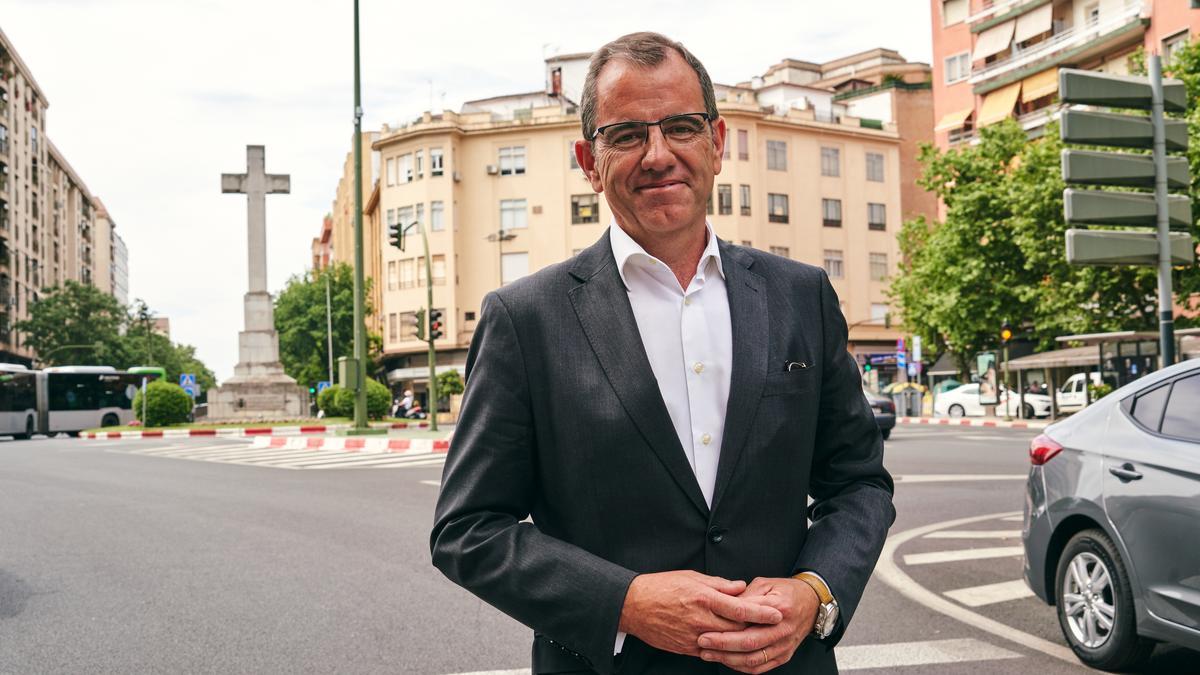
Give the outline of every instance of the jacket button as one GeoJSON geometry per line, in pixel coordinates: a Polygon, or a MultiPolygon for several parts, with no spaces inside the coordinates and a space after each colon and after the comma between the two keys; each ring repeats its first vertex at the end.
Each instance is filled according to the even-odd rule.
{"type": "Polygon", "coordinates": [[[718,544],[723,540],[723,535],[724,531],[720,528],[714,526],[709,528],[708,533],[708,537],[711,543],[718,544]]]}

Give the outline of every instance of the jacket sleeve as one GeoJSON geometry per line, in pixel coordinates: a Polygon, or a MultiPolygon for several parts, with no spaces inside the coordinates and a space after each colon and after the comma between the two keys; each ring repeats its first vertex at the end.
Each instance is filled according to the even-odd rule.
{"type": "Polygon", "coordinates": [[[499,296],[492,292],[484,299],[482,315],[469,349],[465,395],[444,470],[431,538],[432,563],[452,581],[586,661],[595,670],[606,674],[614,671],[614,641],[627,589],[636,573],[544,533],[526,519],[538,498],[534,422],[525,359],[509,310],[499,296]]]}
{"type": "Polygon", "coordinates": [[[810,527],[807,539],[795,566],[796,572],[810,570],[819,574],[826,582],[839,605],[840,627],[825,641],[831,646],[837,643],[853,615],[880,554],[888,530],[895,518],[892,477],[883,466],[883,442],[872,412],[863,394],[860,374],[854,359],[847,351],[847,326],[834,290],[823,272],[820,277],[823,323],[825,330],[820,407],[814,450],[811,483],[810,527]]]}

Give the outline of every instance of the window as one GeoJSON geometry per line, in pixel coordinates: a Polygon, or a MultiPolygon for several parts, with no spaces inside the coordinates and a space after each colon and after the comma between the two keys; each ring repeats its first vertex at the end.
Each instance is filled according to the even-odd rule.
{"type": "Polygon", "coordinates": [[[750,185],[743,184],[739,186],[740,206],[740,215],[747,216],[751,215],[751,194],[750,185]]]}
{"type": "Polygon", "coordinates": [[[868,203],[868,226],[870,230],[874,230],[881,231],[886,230],[886,208],[885,204],[875,203],[868,203]]]}
{"type": "Polygon", "coordinates": [[[388,315],[389,333],[389,342],[398,342],[398,316],[395,312],[388,315]]]}
{"type": "Polygon", "coordinates": [[[580,169],[575,152],[575,141],[568,141],[567,146],[567,152],[569,159],[569,167],[571,170],[580,169]]]}
{"type": "Polygon", "coordinates": [[[837,177],[840,176],[840,149],[831,147],[821,147],[821,176],[837,177]]]}
{"type": "Polygon", "coordinates": [[[412,223],[414,219],[414,210],[412,206],[397,208],[397,220],[399,224],[406,227],[412,223]]]}
{"type": "Polygon", "coordinates": [[[1177,51],[1187,43],[1189,39],[1188,29],[1185,30],[1168,37],[1163,40],[1161,53],[1164,65],[1171,63],[1177,51]]]}
{"type": "Polygon", "coordinates": [[[749,160],[749,147],[748,130],[740,129],[737,131],[738,149],[738,160],[749,160]]]}
{"type": "Polygon", "coordinates": [[[1084,13],[1086,25],[1090,27],[1098,24],[1100,20],[1100,6],[1098,2],[1094,2],[1085,6],[1084,13]]]}
{"type": "Polygon", "coordinates": [[[837,199],[826,199],[822,198],[822,209],[823,225],[826,227],[842,227],[842,208],[841,200],[837,199]]]}
{"type": "Polygon", "coordinates": [[[727,136],[725,144],[723,148],[722,158],[725,160],[729,160],[731,157],[731,152],[732,146],[731,139],[727,136]]]}
{"type": "Polygon", "coordinates": [[[789,223],[788,202],[788,195],[782,194],[768,193],[768,216],[769,222],[778,223],[789,223]]]}
{"type": "Polygon", "coordinates": [[[790,257],[790,252],[788,247],[780,246],[770,246],[769,251],[771,254],[776,255],[783,257],[790,257]]]}
{"type": "Polygon", "coordinates": [[[442,231],[445,229],[444,220],[444,201],[433,201],[430,205],[430,231],[442,231]]]}
{"type": "Polygon", "coordinates": [[[870,307],[870,321],[874,323],[883,324],[888,323],[887,319],[888,315],[888,305],[881,303],[872,303],[870,307]]]}
{"type": "Polygon", "coordinates": [[[942,5],[942,23],[943,27],[950,26],[962,22],[966,19],[969,12],[969,0],[943,0],[942,5]]]}
{"type": "Polygon", "coordinates": [[[430,148],[430,173],[431,177],[443,176],[443,150],[440,148],[430,148]]]}
{"type": "Polygon", "coordinates": [[[888,275],[887,253],[869,253],[869,263],[870,277],[872,281],[885,281],[888,275]]]}
{"type": "Polygon", "coordinates": [[[501,257],[501,280],[502,286],[528,275],[528,253],[504,253],[501,257]]]}
{"type": "Polygon", "coordinates": [[[1171,386],[1167,384],[1156,388],[1139,396],[1135,399],[1131,415],[1143,426],[1151,431],[1158,432],[1171,386]]]}
{"type": "Polygon", "coordinates": [[[416,271],[414,259],[407,259],[399,261],[399,271],[399,289],[412,288],[416,286],[416,271]]]}
{"type": "Polygon", "coordinates": [[[419,179],[423,178],[424,168],[423,170],[424,156],[424,150],[417,150],[414,155],[415,159],[415,178],[419,179]]]}
{"type": "Polygon", "coordinates": [[[964,52],[959,54],[953,55],[944,59],[944,79],[945,83],[949,84],[964,80],[969,77],[971,65],[969,52],[964,52]]]}
{"type": "Polygon", "coordinates": [[[1175,381],[1162,420],[1161,433],[1200,442],[1200,419],[1196,414],[1200,409],[1200,375],[1194,375],[1175,381]]]}
{"type": "Polygon", "coordinates": [[[572,224],[580,224],[599,223],[598,202],[598,195],[594,193],[593,194],[575,195],[571,196],[571,220],[572,224]]]}
{"type": "Polygon", "coordinates": [[[415,208],[415,218],[416,222],[423,225],[425,223],[424,216],[424,203],[418,203],[415,208]]]}
{"type": "Polygon", "coordinates": [[[416,340],[415,329],[417,322],[417,317],[416,312],[409,312],[401,312],[399,315],[399,324],[405,332],[392,341],[416,340]]]}
{"type": "Polygon", "coordinates": [[[824,252],[824,269],[830,278],[839,279],[844,276],[843,259],[843,254],[841,250],[836,250],[826,249],[824,252]]]}
{"type": "Polygon", "coordinates": [[[741,240],[741,245],[748,248],[752,248],[752,242],[749,240],[741,240]]]}
{"type": "Polygon", "coordinates": [[[523,229],[527,227],[527,203],[525,199],[516,199],[512,200],[501,200],[501,230],[523,229]]]}
{"type": "Polygon", "coordinates": [[[396,261],[389,261],[387,267],[387,290],[391,291],[396,290],[398,282],[398,267],[396,261]]]}
{"type": "Polygon", "coordinates": [[[526,152],[524,146],[513,146],[511,147],[502,147],[499,151],[499,171],[500,175],[518,175],[526,173],[526,152]]]}
{"type": "Polygon", "coordinates": [[[787,171],[786,150],[786,142],[780,141],[767,141],[767,168],[771,170],[787,171]]]}
{"type": "Polygon", "coordinates": [[[718,211],[719,215],[732,215],[732,186],[728,184],[720,184],[718,187],[718,211]]]}
{"type": "Polygon", "coordinates": [[[398,162],[398,174],[397,183],[407,183],[413,181],[413,159],[411,154],[406,154],[399,157],[398,162]]]}
{"type": "Polygon", "coordinates": [[[436,254],[432,256],[432,279],[434,285],[445,285],[446,279],[446,259],[444,254],[436,254]]]}
{"type": "Polygon", "coordinates": [[[866,172],[868,181],[880,182],[884,182],[884,158],[882,154],[869,152],[866,155],[866,172]]]}
{"type": "Polygon", "coordinates": [[[393,186],[395,183],[395,165],[396,163],[395,158],[390,158],[386,160],[386,186],[393,186]]]}

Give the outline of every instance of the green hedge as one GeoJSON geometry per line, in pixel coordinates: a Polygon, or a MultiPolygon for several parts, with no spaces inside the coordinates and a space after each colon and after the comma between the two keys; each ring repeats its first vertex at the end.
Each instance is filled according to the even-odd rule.
{"type": "MultiPolygon", "coordinates": [[[[324,411],[326,417],[354,417],[354,392],[339,385],[332,385],[321,392],[317,398],[318,408],[324,411]]],[[[381,419],[388,413],[391,402],[391,393],[388,387],[374,380],[368,380],[367,395],[367,409],[368,417],[374,419],[381,419]]]]}
{"type": "Polygon", "coordinates": [[[176,384],[160,380],[156,380],[149,383],[146,388],[146,403],[145,407],[146,419],[142,418],[143,412],[142,393],[140,389],[134,397],[133,406],[135,415],[145,427],[159,427],[187,423],[193,408],[193,401],[184,390],[176,384]]]}

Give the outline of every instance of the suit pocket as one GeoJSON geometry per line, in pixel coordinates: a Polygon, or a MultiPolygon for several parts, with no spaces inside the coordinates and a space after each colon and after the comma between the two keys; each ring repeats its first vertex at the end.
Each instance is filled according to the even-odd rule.
{"type": "Polygon", "coordinates": [[[795,394],[808,391],[814,388],[816,380],[816,368],[807,368],[789,371],[768,373],[763,392],[763,396],[775,396],[795,394]]]}

